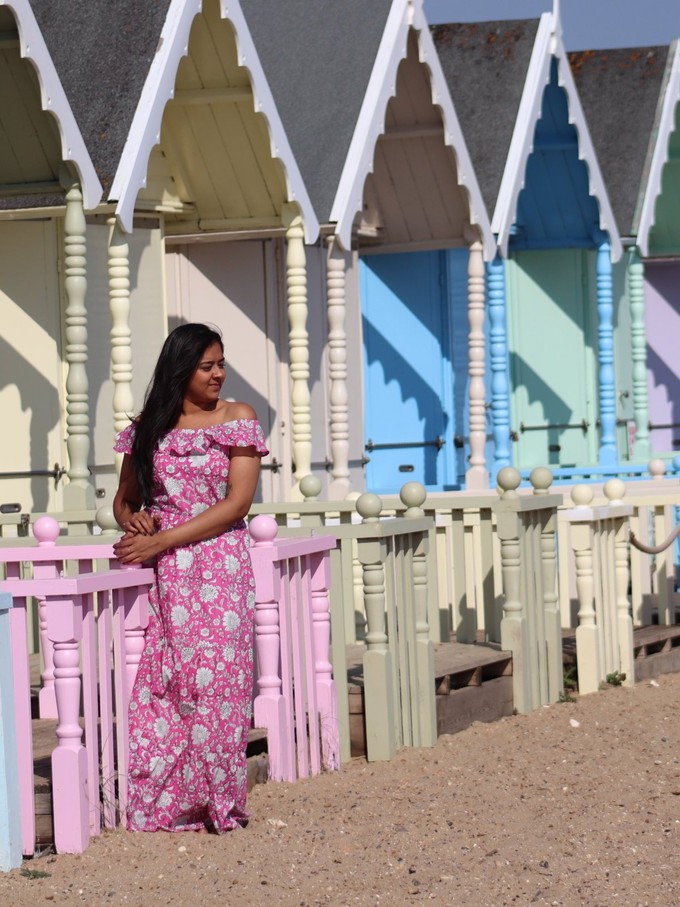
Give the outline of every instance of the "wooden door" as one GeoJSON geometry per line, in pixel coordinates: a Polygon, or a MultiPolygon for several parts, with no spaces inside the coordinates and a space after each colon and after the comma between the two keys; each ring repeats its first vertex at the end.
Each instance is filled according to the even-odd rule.
{"type": "Polygon", "coordinates": [[[269,500],[283,499],[290,480],[290,457],[281,441],[282,427],[286,420],[280,415],[287,405],[284,401],[287,373],[278,356],[281,345],[278,299],[277,263],[272,241],[208,242],[169,247],[167,275],[168,281],[168,328],[190,321],[214,324],[222,331],[228,373],[222,394],[227,398],[248,401],[255,409],[266,436],[271,455],[263,463],[262,481],[258,499],[269,500]]]}
{"type": "Polygon", "coordinates": [[[532,468],[539,465],[578,466],[597,462],[598,453],[596,361],[593,345],[596,305],[589,297],[588,263],[586,251],[573,249],[554,251],[518,251],[507,263],[508,314],[511,386],[511,429],[515,432],[514,461],[519,468],[532,468]]]}
{"type": "Polygon", "coordinates": [[[406,481],[419,481],[432,491],[456,486],[458,479],[455,448],[454,377],[451,347],[451,321],[448,301],[446,252],[424,252],[364,256],[361,262],[362,319],[365,366],[365,444],[367,457],[366,484],[368,490],[380,493],[395,493],[406,481]]]}

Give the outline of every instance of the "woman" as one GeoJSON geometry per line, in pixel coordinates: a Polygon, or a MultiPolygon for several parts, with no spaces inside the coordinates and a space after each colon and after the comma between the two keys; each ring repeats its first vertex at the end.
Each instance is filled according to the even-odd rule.
{"type": "Polygon", "coordinates": [[[165,341],[139,417],[117,437],[115,449],[125,454],[113,511],[125,534],[113,547],[121,564],[137,564],[155,560],[156,582],[150,593],[151,614],[144,648],[131,697],[129,716],[130,744],[127,826],[129,830],[212,830],[219,833],[245,824],[247,782],[245,753],[250,725],[253,663],[254,584],[244,519],[250,508],[258,480],[260,457],[267,453],[261,429],[249,404],[220,400],[225,368],[221,335],[203,324],[182,324],[165,341]]]}

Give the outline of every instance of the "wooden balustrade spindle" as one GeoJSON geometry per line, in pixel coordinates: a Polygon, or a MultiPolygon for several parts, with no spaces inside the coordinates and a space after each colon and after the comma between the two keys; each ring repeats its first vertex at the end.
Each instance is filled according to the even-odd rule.
{"type": "MultiPolygon", "coordinates": [[[[53,647],[47,633],[47,623],[46,600],[44,596],[37,596],[38,606],[40,642],[43,667],[41,674],[41,687],[38,697],[39,715],[41,719],[57,719],[57,708],[54,681],[53,647]]],[[[52,517],[44,516],[37,519],[33,525],[33,533],[37,540],[39,548],[56,548],[56,540],[60,533],[59,524],[52,517]]],[[[58,576],[57,560],[48,562],[39,562],[34,565],[33,574],[36,579],[50,579],[58,576]]]]}
{"type": "Polygon", "coordinates": [[[486,391],[484,378],[485,370],[485,344],[484,321],[485,284],[483,254],[483,245],[478,239],[470,244],[468,266],[469,371],[469,419],[470,467],[466,473],[466,486],[469,490],[484,489],[488,487],[488,472],[485,458],[486,430],[486,391]]]}
{"type": "MultiPolygon", "coordinates": [[[[129,424],[130,415],[134,412],[134,400],[132,390],[132,379],[133,375],[130,318],[129,244],[127,236],[118,225],[115,217],[108,221],[110,230],[108,250],[109,302],[112,326],[110,334],[111,338],[111,374],[114,385],[113,404],[114,432],[119,433],[129,424]]],[[[114,454],[118,471],[122,463],[123,454],[114,454]]]]}
{"type": "Polygon", "coordinates": [[[307,272],[302,219],[296,204],[284,205],[283,219],[286,229],[287,252],[286,256],[287,304],[289,324],[289,354],[291,386],[292,438],[296,485],[293,490],[294,498],[300,499],[299,480],[311,472],[311,416],[309,378],[309,338],[307,328],[308,305],[307,294],[307,272]]]}
{"type": "Polygon", "coordinates": [[[338,731],[337,700],[330,659],[331,620],[329,594],[330,582],[330,557],[325,553],[311,556],[311,593],[313,644],[317,697],[321,726],[322,760],[323,766],[328,769],[338,769],[340,765],[340,743],[338,731]]]}
{"type": "Polygon", "coordinates": [[[87,343],[86,274],[86,225],[80,186],[64,172],[61,177],[66,187],[66,212],[64,220],[64,290],[67,302],[65,313],[65,357],[68,367],[66,381],[66,416],[69,484],[64,488],[64,504],[67,509],[93,509],[95,504],[95,494],[88,467],[90,444],[89,388],[86,368],[88,347],[87,343]]]}
{"type": "Polygon", "coordinates": [[[327,239],[328,248],[326,266],[328,337],[328,359],[331,455],[332,464],[331,469],[332,481],[329,488],[329,499],[334,500],[343,500],[350,490],[349,453],[349,414],[347,380],[347,339],[345,327],[346,303],[346,276],[347,256],[333,236],[327,239]]]}

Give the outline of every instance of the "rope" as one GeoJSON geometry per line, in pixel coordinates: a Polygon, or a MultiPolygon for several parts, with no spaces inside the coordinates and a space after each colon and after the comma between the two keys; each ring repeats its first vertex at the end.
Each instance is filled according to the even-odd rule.
{"type": "Polygon", "coordinates": [[[680,535],[680,525],[678,525],[663,543],[657,546],[648,546],[638,540],[632,532],[630,533],[629,538],[630,543],[636,548],[642,552],[650,555],[659,554],[666,550],[680,535]]]}

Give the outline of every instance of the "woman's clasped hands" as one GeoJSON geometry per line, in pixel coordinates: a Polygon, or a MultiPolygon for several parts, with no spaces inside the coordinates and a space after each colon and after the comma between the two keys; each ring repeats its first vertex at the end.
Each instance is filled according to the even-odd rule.
{"type": "Polygon", "coordinates": [[[156,556],[164,551],[166,546],[162,543],[162,533],[157,533],[155,520],[148,511],[142,510],[133,514],[129,520],[123,524],[124,534],[113,546],[115,556],[121,563],[129,565],[138,564],[153,560],[156,556]]]}

